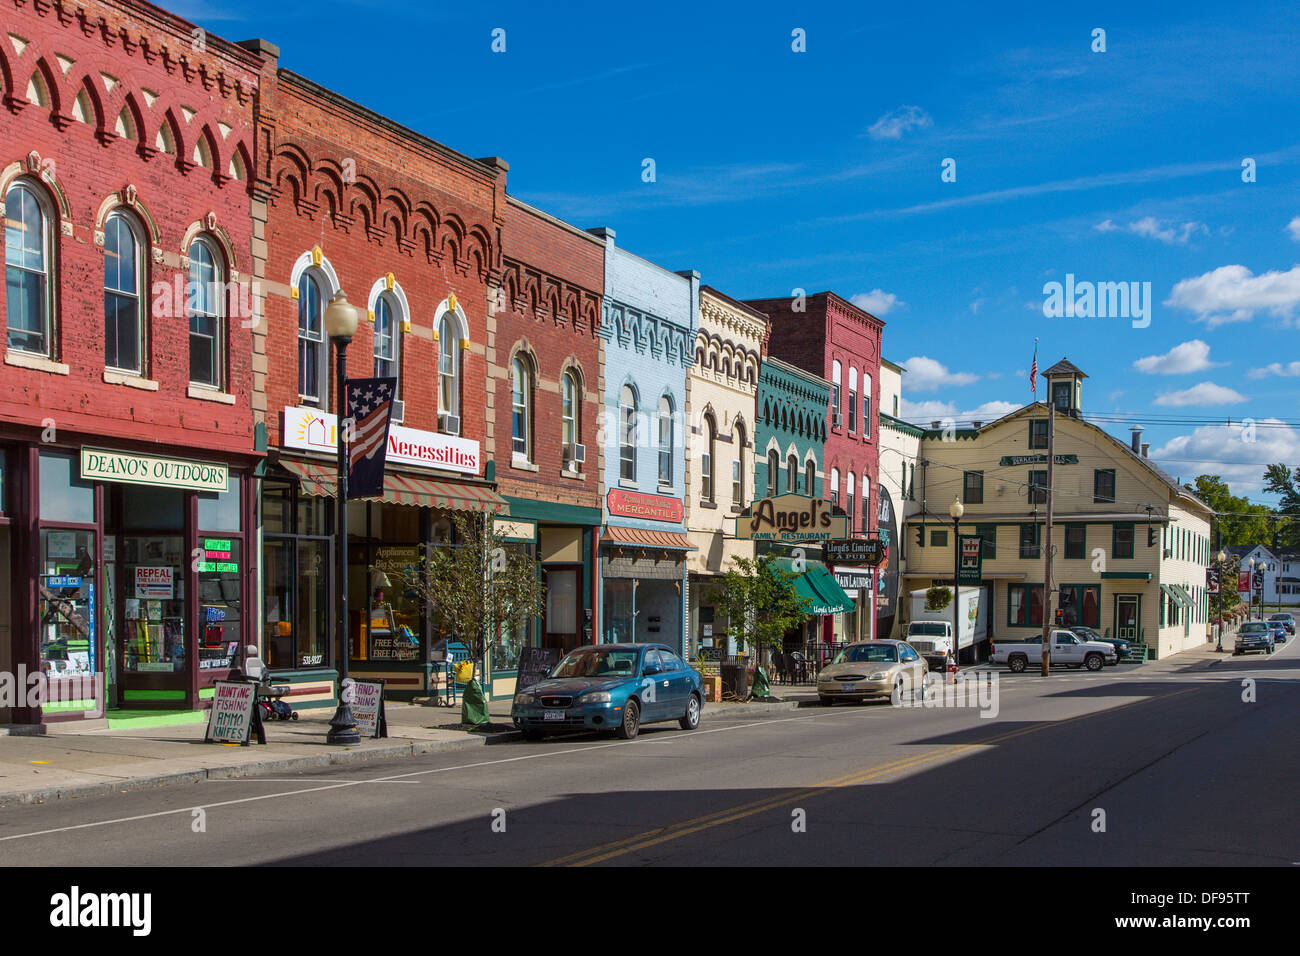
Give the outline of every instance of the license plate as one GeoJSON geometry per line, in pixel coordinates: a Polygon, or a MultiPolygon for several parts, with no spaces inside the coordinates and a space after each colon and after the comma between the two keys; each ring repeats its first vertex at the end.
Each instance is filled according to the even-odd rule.
{"type": "Polygon", "coordinates": [[[565,719],[565,712],[561,710],[543,711],[543,721],[557,721],[565,719]]]}
{"type": "Polygon", "coordinates": [[[856,685],[851,683],[841,684],[839,689],[842,691],[850,692],[855,689],[856,685]]]}

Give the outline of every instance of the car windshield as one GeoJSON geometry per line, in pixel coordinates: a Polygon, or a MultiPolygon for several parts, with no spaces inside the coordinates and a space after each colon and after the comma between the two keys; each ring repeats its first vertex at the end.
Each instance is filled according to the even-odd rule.
{"type": "Polygon", "coordinates": [[[1292,620],[1291,615],[1287,614],[1277,614],[1272,616],[1267,620],[1274,622],[1284,623],[1292,620]]]}
{"type": "Polygon", "coordinates": [[[919,623],[914,621],[909,630],[909,636],[941,636],[945,635],[947,625],[943,623],[931,622],[919,623]]]}
{"type": "Polygon", "coordinates": [[[593,677],[602,676],[616,677],[620,675],[630,677],[634,676],[637,670],[638,650],[603,648],[590,648],[571,652],[554,667],[549,676],[553,678],[593,677]]]}
{"type": "Polygon", "coordinates": [[[890,644],[864,644],[847,647],[834,659],[833,663],[882,662],[896,662],[898,658],[897,646],[890,644]]]}
{"type": "Polygon", "coordinates": [[[1244,635],[1257,634],[1261,634],[1267,632],[1267,626],[1262,623],[1248,623],[1240,625],[1240,633],[1244,635]]]}

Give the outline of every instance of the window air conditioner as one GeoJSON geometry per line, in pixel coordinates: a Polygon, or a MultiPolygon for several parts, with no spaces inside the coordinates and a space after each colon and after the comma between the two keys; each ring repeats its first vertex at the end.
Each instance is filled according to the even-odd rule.
{"type": "Polygon", "coordinates": [[[460,420],[459,416],[444,412],[439,414],[439,422],[440,430],[447,434],[455,435],[459,435],[460,427],[460,420]]]}

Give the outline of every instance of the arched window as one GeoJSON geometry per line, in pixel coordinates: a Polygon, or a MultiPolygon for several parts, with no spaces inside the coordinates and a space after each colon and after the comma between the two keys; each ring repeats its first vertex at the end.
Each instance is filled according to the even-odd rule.
{"type": "Polygon", "coordinates": [[[714,470],[716,458],[716,424],[712,415],[707,415],[705,419],[706,433],[706,446],[701,456],[701,497],[704,501],[715,502],[714,479],[714,470]]]}
{"type": "Polygon", "coordinates": [[[452,320],[450,312],[445,312],[441,318],[438,329],[439,341],[439,430],[445,434],[460,435],[460,418],[459,414],[460,388],[459,325],[452,320]]]}
{"type": "Polygon", "coordinates": [[[636,482],[637,411],[637,401],[635,393],[630,385],[624,385],[621,391],[619,412],[620,418],[619,438],[620,442],[620,480],[636,482]]]}
{"type": "Polygon", "coordinates": [[[512,429],[512,450],[514,459],[531,462],[531,378],[528,368],[523,357],[516,357],[512,363],[511,379],[512,429]]]}
{"type": "Polygon", "coordinates": [[[814,460],[808,460],[805,465],[805,486],[809,496],[816,497],[816,465],[814,460]]]}
{"type": "Polygon", "coordinates": [[[788,490],[793,493],[798,493],[798,474],[799,472],[798,461],[795,455],[789,455],[787,459],[787,476],[788,490]]]}
{"type": "Polygon", "coordinates": [[[569,370],[562,375],[562,452],[567,470],[577,471],[580,464],[575,450],[581,441],[581,410],[578,380],[575,371],[569,370]]]}
{"type": "Polygon", "coordinates": [[[324,298],[321,279],[308,269],[298,279],[298,352],[299,364],[298,377],[299,401],[303,404],[325,409],[328,403],[328,349],[323,324],[324,298]]]}
{"type": "Polygon", "coordinates": [[[771,450],[768,456],[768,474],[767,478],[768,494],[769,497],[775,496],[779,494],[779,474],[780,470],[779,459],[779,453],[775,450],[771,450]]]}
{"type": "Polygon", "coordinates": [[[839,472],[837,468],[832,470],[831,475],[830,499],[834,505],[839,505],[839,472]]]}
{"type": "Polygon", "coordinates": [[[732,500],[734,505],[739,508],[744,508],[744,491],[743,484],[746,438],[746,430],[743,423],[737,422],[734,427],[734,433],[737,450],[737,455],[732,464],[732,500]]]}
{"type": "Polygon", "coordinates": [[[140,237],[134,222],[124,213],[114,212],[106,219],[104,233],[104,277],[105,367],[139,375],[143,373],[143,315],[141,290],[145,288],[140,237]]]}
{"type": "Polygon", "coordinates": [[[836,359],[833,364],[831,391],[831,423],[833,428],[840,428],[842,420],[841,415],[841,394],[840,396],[842,371],[840,362],[836,359]]]}
{"type": "Polygon", "coordinates": [[[400,368],[400,335],[398,330],[400,319],[399,310],[386,292],[380,295],[375,302],[374,343],[374,377],[390,377],[399,380],[394,391],[394,398],[399,399],[401,393],[400,368]]]}
{"type": "Polygon", "coordinates": [[[671,486],[673,482],[673,452],[674,438],[673,415],[674,408],[672,400],[667,394],[661,397],[659,408],[659,442],[658,471],[659,485],[664,486],[671,486]]]}
{"type": "Polygon", "coordinates": [[[846,526],[851,536],[854,527],[855,505],[856,501],[855,486],[855,474],[852,472],[848,472],[846,478],[846,499],[845,503],[846,507],[847,521],[846,526]]]}
{"type": "Polygon", "coordinates": [[[857,369],[850,365],[848,379],[848,432],[855,433],[857,425],[857,369]]]}
{"type": "Polygon", "coordinates": [[[208,239],[201,237],[193,241],[189,250],[189,281],[188,300],[190,375],[191,383],[219,390],[222,386],[225,357],[223,345],[225,309],[223,276],[219,258],[213,245],[208,239]]]}
{"type": "Polygon", "coordinates": [[[863,376],[862,407],[862,433],[864,438],[871,438],[873,431],[872,417],[873,391],[873,381],[871,376],[864,372],[863,376]]]}
{"type": "Polygon", "coordinates": [[[865,472],[862,477],[862,487],[861,491],[862,499],[862,531],[863,535],[867,535],[870,531],[870,519],[871,509],[870,505],[871,495],[871,479],[865,472]]]}
{"type": "Polygon", "coordinates": [[[50,208],[38,189],[19,179],[5,193],[5,246],[8,349],[53,358],[52,301],[52,284],[49,280],[53,249],[50,208]]]}

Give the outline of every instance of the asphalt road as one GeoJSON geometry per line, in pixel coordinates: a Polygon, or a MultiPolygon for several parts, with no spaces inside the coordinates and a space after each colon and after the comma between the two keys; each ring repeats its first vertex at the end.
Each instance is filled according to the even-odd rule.
{"type": "Polygon", "coordinates": [[[1292,641],[1272,657],[1222,658],[1210,664],[1108,668],[1103,673],[999,674],[996,718],[981,718],[979,708],[899,708],[877,704],[812,707],[768,718],[718,718],[690,734],[670,724],[647,727],[634,742],[579,736],[283,776],[251,777],[0,811],[0,865],[517,865],[778,864],[1042,865],[1295,865],[1300,859],[1300,827],[1294,811],[1300,768],[1294,733],[1300,717],[1300,642],[1292,641]],[[1244,678],[1253,678],[1254,701],[1245,701],[1244,678]]]}

